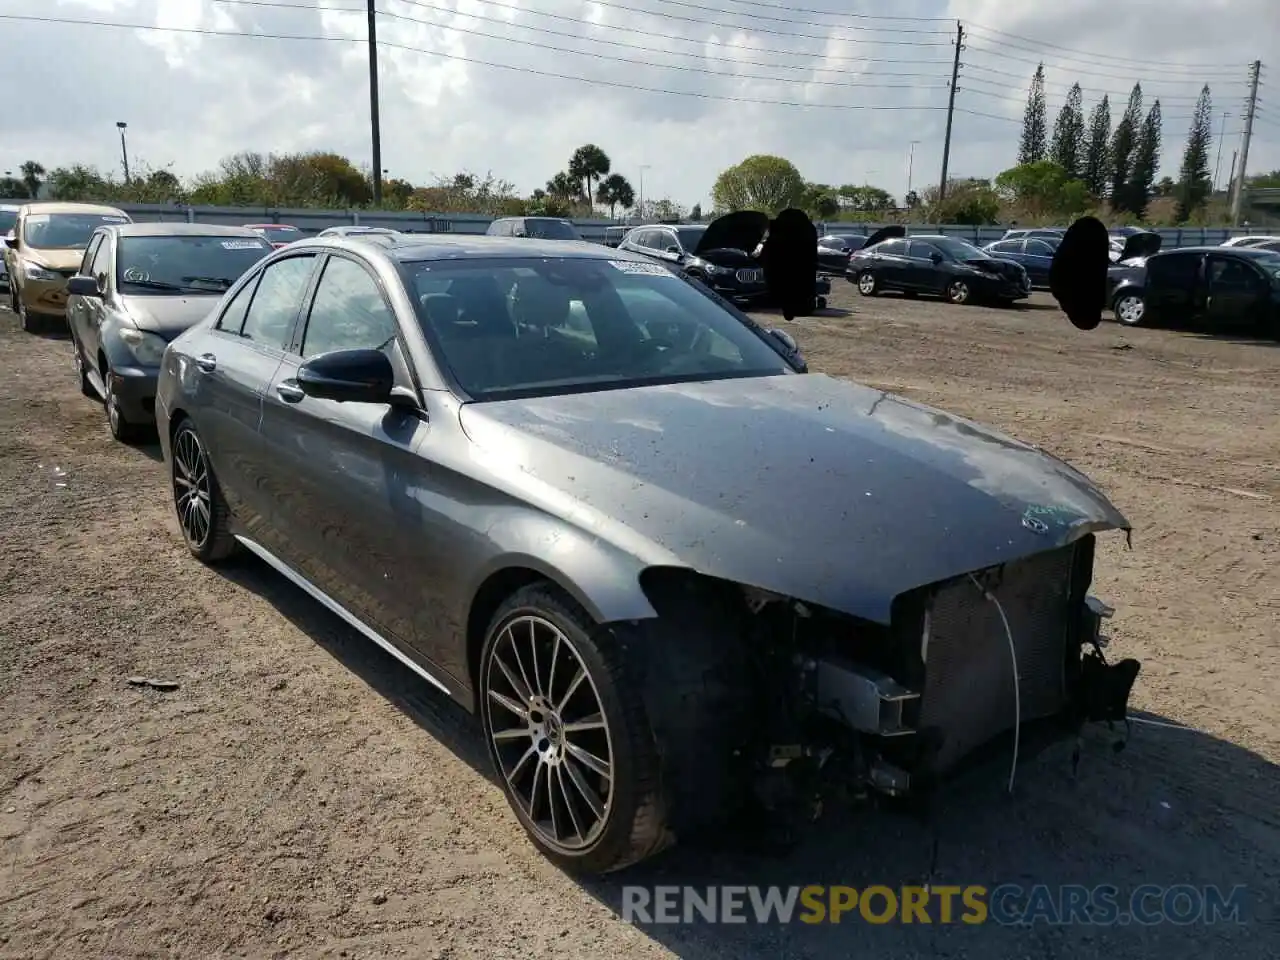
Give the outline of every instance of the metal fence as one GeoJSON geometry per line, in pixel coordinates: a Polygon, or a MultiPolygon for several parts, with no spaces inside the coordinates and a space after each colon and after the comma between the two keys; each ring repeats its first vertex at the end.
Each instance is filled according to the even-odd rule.
{"type": "MultiPolygon", "coordinates": [[[[409,232],[431,233],[482,234],[494,218],[481,215],[355,210],[288,209],[282,208],[189,206],[157,204],[116,204],[138,222],[181,221],[233,225],[252,223],[281,223],[296,226],[305,234],[312,235],[328,227],[342,225],[378,226],[409,232]]],[[[1269,233],[1266,229],[1233,229],[1224,228],[1155,228],[1163,238],[1165,248],[1201,245],[1216,245],[1233,236],[1269,233]]],[[[907,227],[910,233],[938,233],[962,238],[980,245],[1000,239],[1007,228],[999,226],[983,226],[914,224],[907,227]]],[[[573,220],[585,239],[602,242],[606,227],[624,225],[615,220],[573,220]]],[[[818,223],[819,231],[868,235],[880,225],[847,222],[818,223]]]]}

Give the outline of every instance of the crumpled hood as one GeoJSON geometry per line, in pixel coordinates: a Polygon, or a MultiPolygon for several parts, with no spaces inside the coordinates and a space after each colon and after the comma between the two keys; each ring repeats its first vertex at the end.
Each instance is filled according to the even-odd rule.
{"type": "Polygon", "coordinates": [[[1125,518],[1085,476],[1054,457],[975,424],[886,393],[816,374],[726,380],[464,405],[459,415],[463,428],[529,503],[572,519],[603,539],[621,543],[639,534],[665,554],[702,573],[776,592],[887,624],[893,599],[906,590],[1052,548],[1090,531],[1130,527],[1125,518]]]}
{"type": "Polygon", "coordinates": [[[77,270],[84,259],[84,250],[68,249],[53,249],[43,250],[26,246],[22,252],[24,259],[44,268],[57,271],[77,270]]]}
{"type": "Polygon", "coordinates": [[[167,340],[171,340],[210,313],[220,302],[221,294],[214,292],[209,295],[159,296],[131,296],[122,298],[122,302],[129,316],[140,329],[159,334],[167,340]]]}
{"type": "Polygon", "coordinates": [[[711,222],[703,233],[693,253],[701,257],[706,251],[732,249],[752,254],[760,244],[769,228],[769,216],[759,211],[737,211],[722,216],[711,222]]]}

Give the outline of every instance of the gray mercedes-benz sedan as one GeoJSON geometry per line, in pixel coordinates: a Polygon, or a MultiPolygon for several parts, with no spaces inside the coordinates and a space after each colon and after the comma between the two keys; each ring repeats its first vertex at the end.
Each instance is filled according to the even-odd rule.
{"type": "Polygon", "coordinates": [[[67,322],[72,341],[75,369],[82,393],[103,403],[110,431],[117,440],[129,443],[147,439],[154,428],[154,401],[161,358],[169,341],[214,309],[224,292],[251,266],[272,250],[271,244],[252,229],[204,224],[151,222],[106,225],[94,230],[76,275],[68,280],[67,322]]]}
{"type": "Polygon", "coordinates": [[[987,746],[1012,738],[1011,781],[1023,743],[1123,717],[1139,664],[1105,660],[1101,622],[1112,611],[1089,595],[1096,534],[1130,525],[1082,474],[1039,450],[953,416],[881,392],[807,371],[791,337],[765,329],[711,291],[639,256],[589,243],[489,237],[405,237],[375,242],[352,238],[301,240],[268,256],[230,289],[215,312],[167,346],[155,409],[181,533],[194,556],[212,564],[245,547],[438,689],[480,716],[492,759],[516,816],[540,850],[560,864],[590,873],[618,869],[742,813],[790,815],[782,798],[929,791],[987,746]]]}

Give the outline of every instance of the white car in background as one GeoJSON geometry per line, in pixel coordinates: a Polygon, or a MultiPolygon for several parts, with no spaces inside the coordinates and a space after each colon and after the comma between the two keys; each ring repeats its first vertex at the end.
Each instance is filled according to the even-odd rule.
{"type": "Polygon", "coordinates": [[[1280,237],[1276,236],[1260,235],[1248,235],[1244,236],[1233,237],[1223,242],[1220,246],[1229,247],[1252,247],[1271,242],[1280,241],[1280,237]]]}
{"type": "Polygon", "coordinates": [[[12,236],[20,206],[16,204],[0,204],[0,284],[8,288],[8,275],[6,263],[8,246],[3,242],[12,236]]]}

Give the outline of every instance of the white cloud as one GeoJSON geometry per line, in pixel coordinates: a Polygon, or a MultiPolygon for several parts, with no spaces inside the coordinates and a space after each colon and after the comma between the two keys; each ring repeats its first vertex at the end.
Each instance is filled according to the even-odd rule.
{"type": "MultiPolygon", "coordinates": [[[[1134,81],[1162,100],[1165,118],[1164,171],[1174,174],[1199,84],[1209,82],[1214,92],[1215,128],[1228,110],[1221,177],[1238,142],[1248,60],[1267,56],[1280,32],[1278,0],[1035,3],[998,0],[904,0],[891,7],[862,0],[836,15],[754,0],[379,0],[379,24],[384,168],[418,183],[465,168],[511,178],[523,192],[541,186],[584,141],[602,145],[618,170],[637,183],[644,164],[646,194],[706,204],[716,173],[753,152],[782,153],[813,181],[875,183],[900,196],[906,189],[908,145],[915,140],[914,186],[934,182],[939,173],[954,19],[971,24],[957,104],[957,112],[950,168],[954,175],[991,175],[1012,164],[1027,81],[1038,60],[1045,60],[1051,112],[1074,81],[1085,87],[1086,108],[1107,91],[1117,117],[1134,81]],[[946,18],[937,22],[854,20],[850,14],[891,11],[897,16],[946,18]],[[638,86],[725,99],[643,92],[638,86]],[[765,105],[752,100],[788,101],[800,106],[765,105]],[[840,104],[894,109],[833,109],[840,104]]],[[[222,156],[242,150],[333,149],[367,165],[370,153],[363,0],[284,0],[262,3],[185,0],[7,0],[0,13],[274,35],[267,39],[6,20],[0,82],[9,94],[0,149],[0,173],[33,158],[48,167],[77,162],[118,169],[117,119],[129,122],[130,158],[188,175],[213,167],[222,156]],[[329,41],[282,38],[328,35],[329,41]]],[[[1270,104],[1266,87],[1250,160],[1252,172],[1280,168],[1280,100],[1270,104]]]]}

